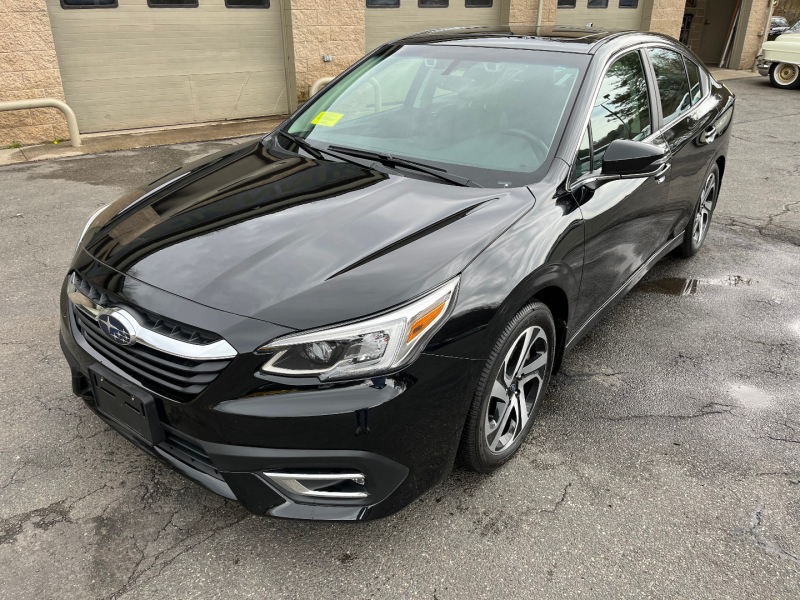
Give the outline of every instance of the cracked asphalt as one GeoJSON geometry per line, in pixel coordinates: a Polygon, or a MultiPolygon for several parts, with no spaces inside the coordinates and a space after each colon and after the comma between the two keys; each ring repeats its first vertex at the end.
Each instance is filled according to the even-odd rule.
{"type": "Polygon", "coordinates": [[[773,90],[762,77],[727,82],[738,97],[734,135],[715,220],[703,251],[689,262],[667,258],[574,349],[550,387],[539,419],[517,457],[491,477],[460,471],[396,516],[365,524],[325,524],[281,521],[256,517],[186,480],[134,448],[99,421],[70,392],[69,370],[57,343],[59,288],[83,224],[93,209],[179,165],[235,142],[200,143],[85,156],[0,168],[0,528],[0,599],[200,598],[430,598],[799,598],[800,594],[800,159],[798,92],[773,90]]]}

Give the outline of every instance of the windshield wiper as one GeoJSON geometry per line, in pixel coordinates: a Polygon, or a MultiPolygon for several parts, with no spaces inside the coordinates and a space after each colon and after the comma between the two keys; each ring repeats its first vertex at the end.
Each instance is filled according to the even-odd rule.
{"type": "Polygon", "coordinates": [[[327,154],[338,159],[363,168],[365,167],[369,168],[370,166],[350,159],[345,156],[342,156],[338,153],[323,149],[314,146],[304,139],[282,131],[278,131],[278,135],[282,136],[304,150],[313,157],[319,160],[324,160],[324,155],[327,154]]]}
{"type": "Polygon", "coordinates": [[[469,179],[464,177],[449,173],[444,169],[405,159],[400,158],[387,154],[338,146],[329,146],[329,150],[334,150],[338,153],[374,160],[375,161],[392,168],[399,167],[424,173],[448,182],[465,187],[483,187],[469,179]]]}

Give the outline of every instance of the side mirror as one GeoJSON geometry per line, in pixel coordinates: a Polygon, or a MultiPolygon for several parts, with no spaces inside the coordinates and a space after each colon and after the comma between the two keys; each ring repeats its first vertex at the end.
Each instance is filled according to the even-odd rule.
{"type": "Polygon", "coordinates": [[[603,157],[601,174],[605,176],[635,177],[653,175],[667,155],[665,148],[652,144],[636,141],[618,139],[609,144],[603,157]]]}

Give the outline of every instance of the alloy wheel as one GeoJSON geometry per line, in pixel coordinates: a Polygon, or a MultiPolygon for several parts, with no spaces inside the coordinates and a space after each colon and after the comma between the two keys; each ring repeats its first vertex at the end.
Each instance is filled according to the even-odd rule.
{"type": "Polygon", "coordinates": [[[543,390],[548,361],[548,344],[546,334],[541,327],[531,326],[520,334],[510,348],[493,383],[484,421],[484,434],[488,450],[493,454],[502,454],[511,449],[515,440],[523,433],[538,399],[543,390]]]}
{"type": "Polygon", "coordinates": [[[699,246],[707,233],[710,224],[714,201],[714,193],[716,185],[716,177],[712,172],[708,177],[703,188],[697,212],[695,216],[692,239],[694,246],[699,246]]]}

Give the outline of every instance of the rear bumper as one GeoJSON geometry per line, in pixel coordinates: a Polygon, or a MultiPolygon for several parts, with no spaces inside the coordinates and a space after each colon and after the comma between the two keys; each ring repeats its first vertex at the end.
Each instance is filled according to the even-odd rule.
{"type": "Polygon", "coordinates": [[[250,357],[242,356],[243,368],[234,360],[220,379],[251,380],[253,388],[229,391],[231,386],[213,385],[195,400],[181,403],[147,390],[155,399],[165,438],[153,446],[110,416],[98,410],[88,372],[100,364],[109,374],[146,389],[88,347],[75,325],[69,300],[62,295],[60,343],[71,370],[73,390],[95,414],[137,447],[198,484],[223,497],[237,501],[254,514],[297,519],[324,520],[369,520],[396,513],[441,480],[451,470],[470,399],[466,391],[474,373],[483,362],[424,354],[404,372],[380,380],[369,380],[338,386],[296,385],[284,390],[263,392],[265,382],[254,376],[250,357]],[[306,498],[294,494],[264,473],[309,472],[357,472],[363,474],[366,498],[306,498]]]}

